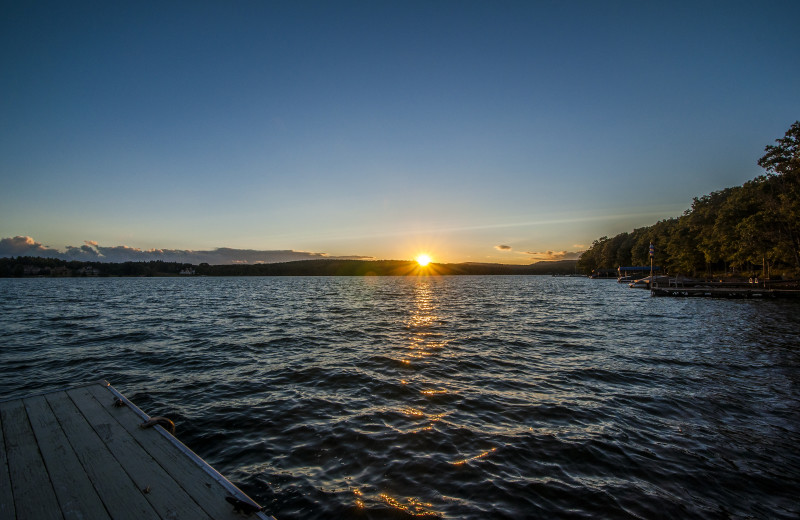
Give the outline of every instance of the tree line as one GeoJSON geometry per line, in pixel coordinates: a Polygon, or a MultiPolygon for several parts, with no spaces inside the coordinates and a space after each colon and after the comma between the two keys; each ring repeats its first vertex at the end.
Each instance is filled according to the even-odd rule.
{"type": "Polygon", "coordinates": [[[535,275],[572,274],[576,272],[576,260],[540,262],[530,265],[513,265],[472,263],[452,264],[433,264],[423,269],[416,261],[382,260],[343,260],[323,259],[264,264],[238,264],[210,265],[206,263],[195,265],[184,263],[158,261],[121,263],[72,261],[54,258],[30,257],[0,258],[0,277],[72,277],[143,276],[147,277],[168,276],[177,276],[183,273],[204,276],[370,276],[445,275],[535,275]]]}
{"type": "Polygon", "coordinates": [[[0,277],[20,277],[41,276],[64,277],[99,276],[131,276],[135,277],[144,276],[169,276],[178,274],[183,269],[192,268],[192,264],[160,261],[112,263],[108,262],[67,260],[49,257],[26,257],[25,256],[0,258],[0,277]]]}
{"type": "Polygon", "coordinates": [[[606,269],[632,265],[649,265],[649,243],[656,245],[655,263],[666,268],[669,273],[695,276],[704,275],[709,276],[721,273],[758,274],[764,269],[794,276],[800,275],[800,121],[796,121],[776,144],[766,146],[764,155],[757,162],[766,172],[741,186],[728,188],[694,199],[691,206],[682,216],[659,221],[655,224],[611,237],[604,236],[594,241],[589,249],[579,259],[579,268],[587,274],[596,269],[606,269]]]}

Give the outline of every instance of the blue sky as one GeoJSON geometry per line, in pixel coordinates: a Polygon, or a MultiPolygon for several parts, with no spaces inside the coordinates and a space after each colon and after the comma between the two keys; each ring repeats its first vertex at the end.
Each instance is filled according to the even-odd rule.
{"type": "Polygon", "coordinates": [[[761,172],[755,160],[800,117],[800,3],[796,2],[230,2],[16,2],[4,4],[0,30],[0,238],[31,237],[36,246],[62,250],[95,242],[107,248],[213,251],[218,248],[407,259],[426,249],[436,261],[480,261],[529,263],[537,259],[571,257],[594,240],[681,214],[696,196],[745,182],[761,172]]]}

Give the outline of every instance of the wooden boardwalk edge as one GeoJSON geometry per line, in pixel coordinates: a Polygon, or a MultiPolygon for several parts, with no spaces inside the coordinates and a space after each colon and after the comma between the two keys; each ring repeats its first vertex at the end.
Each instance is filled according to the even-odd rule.
{"type": "MultiPolygon", "coordinates": [[[[121,398],[127,405],[123,408],[113,408],[112,415],[136,438],[155,460],[159,462],[164,470],[184,486],[193,499],[215,518],[219,518],[230,512],[232,506],[223,500],[219,500],[218,493],[214,492],[215,487],[221,486],[232,496],[258,507],[256,503],[187,447],[159,425],[143,431],[138,425],[151,418],[109,384],[108,389],[113,397],[121,398]],[[137,415],[116,413],[128,408],[137,415]],[[153,442],[152,436],[157,436],[161,442],[153,442]],[[149,438],[149,442],[144,439],[149,438]]],[[[97,385],[88,389],[99,401],[108,396],[107,391],[97,385]]]]}
{"type": "MultiPolygon", "coordinates": [[[[225,498],[232,497],[258,508],[255,502],[197,455],[160,426],[144,429],[138,427],[150,417],[105,381],[96,383],[0,402],[0,519],[119,519],[142,520],[151,518],[213,520],[245,518],[225,498]],[[120,399],[124,406],[113,406],[120,399]]],[[[261,511],[245,517],[264,520],[272,518],[261,511]]]]}
{"type": "MultiPolygon", "coordinates": [[[[189,459],[197,465],[215,481],[222,486],[233,496],[258,508],[259,505],[199,456],[169,433],[162,426],[158,425],[153,428],[157,431],[189,459]]],[[[149,416],[130,401],[108,383],[104,381],[107,386],[107,389],[120,399],[144,421],[150,420],[149,416]]]]}

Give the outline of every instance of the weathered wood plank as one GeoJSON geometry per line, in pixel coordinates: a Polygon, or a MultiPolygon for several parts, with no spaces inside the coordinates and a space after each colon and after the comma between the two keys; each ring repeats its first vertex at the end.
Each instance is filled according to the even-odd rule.
{"type": "Polygon", "coordinates": [[[96,519],[101,520],[110,518],[104,507],[102,502],[51,409],[42,395],[23,400],[34,433],[63,515],[65,519],[96,519]]]}
{"type": "Polygon", "coordinates": [[[8,461],[6,453],[4,437],[2,425],[2,417],[0,414],[0,519],[12,519],[16,517],[11,484],[11,480],[8,467],[8,461]]]}
{"type": "Polygon", "coordinates": [[[140,489],[146,490],[145,497],[161,518],[194,520],[211,519],[194,501],[186,492],[131,435],[90,392],[88,386],[71,390],[67,392],[70,397],[89,422],[120,464],[140,489]]]}
{"type": "MultiPolygon", "coordinates": [[[[123,397],[128,405],[120,408],[111,405],[120,394],[105,382],[97,384],[0,403],[0,520],[65,518],[70,519],[89,518],[122,520],[167,519],[233,520],[241,517],[225,499],[230,495],[254,504],[248,497],[190,450],[160,428],[142,430],[139,425],[147,415],[123,397]]],[[[250,517],[264,519],[273,518],[258,512],[250,517]]]]}
{"type": "Polygon", "coordinates": [[[0,404],[0,412],[8,461],[9,474],[14,476],[11,485],[13,495],[16,518],[37,520],[52,519],[63,519],[55,493],[51,484],[37,446],[22,400],[14,400],[0,404]]]}
{"type": "Polygon", "coordinates": [[[70,440],[73,449],[110,515],[116,520],[138,520],[158,518],[157,514],[143,496],[141,490],[120,465],[91,426],[86,420],[65,391],[46,395],[46,400],[50,405],[64,432],[70,440]]]}
{"type": "Polygon", "coordinates": [[[106,388],[98,384],[86,388],[133,437],[212,518],[221,520],[230,519],[242,519],[225,500],[227,494],[223,487],[196,463],[188,457],[176,446],[155,429],[139,429],[142,419],[128,407],[113,407],[114,395],[106,388]]]}

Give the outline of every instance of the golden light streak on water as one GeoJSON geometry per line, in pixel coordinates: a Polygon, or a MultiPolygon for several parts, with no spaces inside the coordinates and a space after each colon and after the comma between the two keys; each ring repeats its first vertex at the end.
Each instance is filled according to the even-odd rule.
{"type": "Polygon", "coordinates": [[[476,460],[481,459],[496,451],[497,447],[493,448],[475,456],[463,459],[456,461],[450,463],[453,465],[463,465],[469,462],[476,460]]]}
{"type": "Polygon", "coordinates": [[[431,518],[441,518],[440,514],[432,510],[432,504],[420,501],[418,499],[411,497],[406,499],[408,505],[403,504],[394,498],[385,493],[380,494],[380,496],[388,505],[413,516],[431,518]]]}
{"type": "Polygon", "coordinates": [[[408,407],[400,411],[404,414],[408,416],[415,417],[424,417],[425,413],[421,410],[416,409],[408,407]]]}
{"type": "Polygon", "coordinates": [[[362,496],[363,498],[363,493],[357,488],[353,488],[352,491],[355,497],[355,505],[359,508],[363,508],[365,507],[365,503],[363,501],[362,496]]]}

